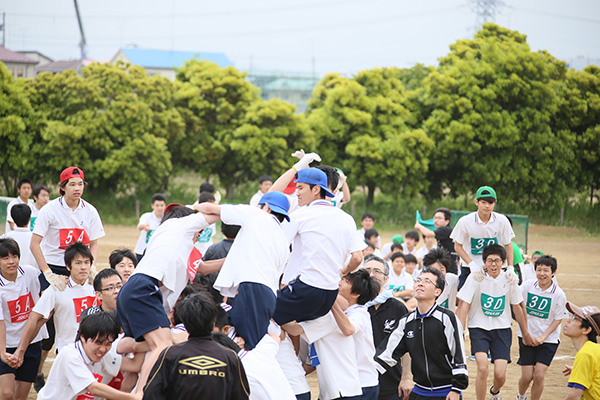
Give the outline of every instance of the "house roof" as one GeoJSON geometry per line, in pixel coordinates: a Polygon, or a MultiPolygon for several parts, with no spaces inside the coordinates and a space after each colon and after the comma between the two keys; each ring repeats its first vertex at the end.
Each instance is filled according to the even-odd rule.
{"type": "Polygon", "coordinates": [[[9,50],[2,46],[0,46],[0,61],[5,62],[17,63],[30,64],[37,64],[37,61],[30,58],[22,54],[9,50]]]}
{"type": "Polygon", "coordinates": [[[122,48],[121,50],[129,60],[133,64],[148,68],[156,68],[169,69],[178,68],[184,65],[187,60],[193,59],[210,61],[217,64],[223,68],[234,65],[224,53],[197,52],[161,50],[153,49],[127,48],[122,48]]]}

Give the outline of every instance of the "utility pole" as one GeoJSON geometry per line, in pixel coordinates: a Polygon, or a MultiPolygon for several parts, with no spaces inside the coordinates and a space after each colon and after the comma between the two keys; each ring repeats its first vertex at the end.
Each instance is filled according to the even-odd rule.
{"type": "Polygon", "coordinates": [[[472,9],[476,13],[475,32],[481,29],[482,25],[488,22],[495,22],[496,15],[499,11],[505,4],[505,0],[469,0],[469,4],[472,9]]]}
{"type": "Polygon", "coordinates": [[[5,14],[3,11],[2,16],[2,21],[0,24],[0,29],[2,32],[2,39],[1,46],[4,47],[5,47],[6,28],[5,19],[5,14]]]}
{"type": "Polygon", "coordinates": [[[77,0],[74,0],[74,4],[78,23],[80,32],[81,39],[79,44],[80,50],[80,55],[82,61],[86,58],[86,54],[85,50],[86,42],[83,27],[82,20],[80,14],[77,0]]]}

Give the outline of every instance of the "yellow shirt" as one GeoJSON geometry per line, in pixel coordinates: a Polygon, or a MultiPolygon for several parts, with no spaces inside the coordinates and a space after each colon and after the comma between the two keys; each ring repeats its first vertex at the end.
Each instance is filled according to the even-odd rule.
{"type": "Polygon", "coordinates": [[[589,400],[600,399],[600,344],[587,341],[576,355],[572,371],[569,378],[568,386],[573,387],[585,388],[582,399],[589,400]]]}

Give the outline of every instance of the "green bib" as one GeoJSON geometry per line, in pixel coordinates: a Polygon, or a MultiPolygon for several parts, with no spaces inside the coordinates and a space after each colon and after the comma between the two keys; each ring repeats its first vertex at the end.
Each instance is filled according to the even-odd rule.
{"type": "Polygon", "coordinates": [[[528,293],[526,306],[527,314],[536,317],[543,319],[548,319],[549,317],[551,305],[551,298],[541,296],[530,293],[528,293]]]}
{"type": "Polygon", "coordinates": [[[441,307],[448,308],[449,299],[444,300],[441,304],[439,304],[441,307]]]}
{"type": "Polygon", "coordinates": [[[471,253],[474,255],[482,255],[483,251],[483,250],[487,245],[494,244],[498,244],[498,240],[494,237],[495,238],[471,238],[471,253]]]}
{"type": "Polygon", "coordinates": [[[31,217],[30,224],[30,230],[33,232],[35,225],[35,224],[37,217],[31,217]]]}
{"type": "Polygon", "coordinates": [[[149,230],[148,232],[147,230],[146,238],[145,242],[148,243],[155,230],[149,230]]]}
{"type": "Polygon", "coordinates": [[[394,293],[402,291],[406,290],[404,285],[390,285],[390,288],[394,293]]]}
{"type": "Polygon", "coordinates": [[[212,237],[213,229],[209,227],[205,229],[204,229],[202,233],[200,235],[198,239],[198,242],[204,243],[209,242],[210,238],[212,237]]]}
{"type": "Polygon", "coordinates": [[[499,317],[504,312],[505,308],[505,296],[503,295],[499,297],[493,297],[483,293],[481,295],[481,305],[484,315],[491,317],[499,317]]]}

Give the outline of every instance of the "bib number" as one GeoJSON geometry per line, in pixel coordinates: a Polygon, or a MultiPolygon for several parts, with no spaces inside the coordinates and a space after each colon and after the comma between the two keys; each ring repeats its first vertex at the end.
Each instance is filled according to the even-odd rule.
{"type": "MultiPolygon", "coordinates": [[[[76,400],[93,400],[95,396],[88,392],[85,393],[80,395],[76,397],[76,400]]],[[[93,375],[97,382],[101,383],[102,379],[103,379],[102,375],[93,373],[93,375]]]]}
{"type": "Polygon", "coordinates": [[[155,230],[149,230],[148,232],[147,230],[145,242],[148,243],[155,230]]]}
{"type": "Polygon", "coordinates": [[[483,249],[487,246],[491,244],[498,244],[498,240],[494,237],[495,238],[471,238],[471,253],[474,255],[482,255],[483,251],[483,249]]]}
{"type": "Polygon", "coordinates": [[[483,293],[481,295],[481,304],[484,315],[491,317],[498,317],[504,313],[505,307],[505,296],[495,297],[490,296],[483,293]]]}
{"type": "Polygon", "coordinates": [[[88,308],[100,305],[100,301],[94,296],[86,296],[88,297],[76,298],[73,299],[77,321],[78,324],[80,322],[80,318],[82,311],[88,308]]]}
{"type": "Polygon", "coordinates": [[[21,296],[17,299],[12,301],[7,302],[10,313],[11,319],[11,323],[16,323],[23,322],[27,320],[31,312],[32,306],[34,305],[31,293],[26,294],[21,296]]]}
{"type": "Polygon", "coordinates": [[[68,229],[60,229],[59,233],[60,235],[60,240],[59,249],[64,250],[69,246],[76,242],[80,242],[84,244],[89,246],[90,241],[87,233],[84,229],[76,228],[72,228],[68,229]]]}
{"type": "Polygon", "coordinates": [[[403,285],[390,285],[390,288],[394,293],[403,291],[405,290],[405,286],[403,285]]]}
{"type": "Polygon", "coordinates": [[[30,230],[33,232],[35,225],[35,224],[37,217],[31,217],[30,222],[30,230]]]}
{"type": "Polygon", "coordinates": [[[203,230],[198,239],[198,242],[205,243],[209,242],[211,238],[213,233],[213,229],[210,227],[208,227],[203,230]]]}
{"type": "Polygon", "coordinates": [[[528,293],[526,308],[527,314],[539,318],[544,319],[548,319],[549,317],[551,305],[551,298],[541,296],[528,293]]]}

